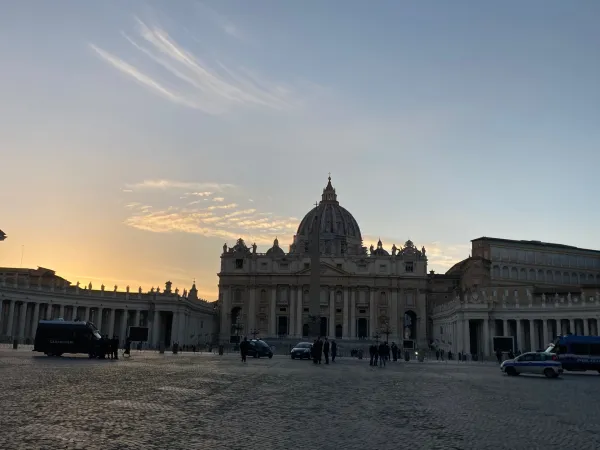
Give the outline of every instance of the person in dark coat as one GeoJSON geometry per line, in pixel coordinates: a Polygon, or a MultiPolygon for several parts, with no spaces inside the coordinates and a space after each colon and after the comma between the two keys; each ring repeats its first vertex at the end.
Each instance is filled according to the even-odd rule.
{"type": "Polygon", "coordinates": [[[241,341],[240,347],[241,361],[243,362],[247,362],[247,357],[249,346],[249,342],[248,342],[246,337],[245,336],[242,342],[241,341]]]}
{"type": "Polygon", "coordinates": [[[334,339],[331,343],[331,361],[334,362],[337,354],[337,344],[334,339]]]}
{"type": "Polygon", "coordinates": [[[325,359],[325,364],[329,364],[329,358],[330,344],[327,337],[325,337],[323,345],[323,352],[325,359]]]}
{"type": "Polygon", "coordinates": [[[386,355],[387,351],[386,350],[386,346],[385,342],[381,342],[378,349],[380,365],[380,367],[385,367],[386,363],[386,355]]]}
{"type": "Polygon", "coordinates": [[[372,366],[374,365],[375,355],[376,349],[375,344],[371,344],[369,347],[370,363],[369,365],[372,366]]]}
{"type": "Polygon", "coordinates": [[[118,353],[119,341],[118,336],[114,335],[111,341],[111,344],[112,358],[118,360],[118,353]]]}
{"type": "Polygon", "coordinates": [[[392,342],[391,349],[393,360],[393,361],[397,361],[398,355],[398,348],[395,343],[396,342],[392,342]]]}
{"type": "Polygon", "coordinates": [[[316,364],[318,363],[318,358],[317,347],[318,349],[317,339],[315,339],[311,348],[311,356],[313,360],[313,363],[316,364]]]}
{"type": "Polygon", "coordinates": [[[316,347],[317,364],[321,364],[323,352],[323,342],[319,337],[317,340],[316,347]]]}

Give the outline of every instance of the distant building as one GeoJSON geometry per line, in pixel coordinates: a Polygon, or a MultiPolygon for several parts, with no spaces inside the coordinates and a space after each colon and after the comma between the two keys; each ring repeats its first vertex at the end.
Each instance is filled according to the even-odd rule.
{"type": "Polygon", "coordinates": [[[440,302],[432,307],[432,338],[438,346],[457,352],[488,355],[493,354],[493,336],[513,337],[515,349],[523,351],[545,348],[557,335],[569,332],[575,334],[598,335],[600,315],[600,251],[535,241],[524,241],[482,237],[472,241],[472,256],[456,264],[445,274],[460,280],[459,287],[447,302],[440,302]]]}
{"type": "Polygon", "coordinates": [[[167,348],[176,341],[181,345],[198,345],[213,341],[216,337],[217,327],[215,304],[198,298],[195,283],[189,292],[172,291],[170,282],[165,283],[165,289],[162,293],[158,288],[145,293],[139,288],[137,292],[130,292],[128,286],[125,293],[117,291],[117,286],[111,291],[105,291],[104,285],[94,291],[91,284],[82,288],[79,282],[74,286],[68,281],[56,275],[54,271],[41,268],[35,269],[0,268],[0,339],[7,340],[17,339],[30,342],[35,336],[38,320],[62,318],[66,320],[80,319],[93,322],[102,333],[110,336],[117,335],[124,344],[128,326],[149,326],[149,344],[154,347],[164,344],[167,348]]]}

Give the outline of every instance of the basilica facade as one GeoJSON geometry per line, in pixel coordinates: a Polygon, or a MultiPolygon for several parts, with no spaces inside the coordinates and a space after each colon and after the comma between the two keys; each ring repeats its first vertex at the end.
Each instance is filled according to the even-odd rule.
{"type": "Polygon", "coordinates": [[[304,216],[286,252],[280,245],[278,239],[274,239],[273,246],[264,253],[258,253],[256,245],[247,245],[241,238],[231,247],[224,245],[219,276],[220,334],[221,342],[235,342],[242,336],[258,336],[268,339],[287,339],[299,340],[308,337],[311,318],[309,313],[310,279],[313,270],[318,270],[320,275],[320,334],[332,339],[355,340],[385,338],[391,341],[404,341],[405,345],[422,346],[427,344],[427,293],[429,281],[426,251],[408,240],[403,245],[386,250],[380,240],[376,247],[364,248],[360,227],[352,214],[340,205],[330,179],[323,190],[321,203],[304,216]],[[309,236],[317,209],[321,212],[318,218],[320,259],[319,267],[312,267],[309,251],[309,236]]]}

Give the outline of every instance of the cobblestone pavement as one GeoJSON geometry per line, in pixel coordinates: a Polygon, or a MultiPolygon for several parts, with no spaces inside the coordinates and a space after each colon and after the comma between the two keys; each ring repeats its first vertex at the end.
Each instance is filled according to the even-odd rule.
{"type": "Polygon", "coordinates": [[[32,356],[31,352],[0,350],[0,448],[4,450],[21,449],[249,449],[257,450],[292,449],[378,450],[406,448],[417,449],[600,449],[600,375],[574,374],[556,380],[539,377],[504,377],[496,366],[484,364],[391,363],[384,369],[369,368],[368,362],[344,359],[335,364],[316,366],[306,361],[293,361],[287,358],[250,359],[245,366],[234,356],[134,354],[130,360],[94,361],[83,358],[32,356]]]}

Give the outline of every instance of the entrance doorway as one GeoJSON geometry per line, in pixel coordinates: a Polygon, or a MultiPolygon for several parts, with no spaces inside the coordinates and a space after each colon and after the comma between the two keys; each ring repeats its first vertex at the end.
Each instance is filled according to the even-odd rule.
{"type": "Polygon", "coordinates": [[[278,319],[278,336],[281,337],[287,336],[288,332],[288,318],[285,316],[279,316],[278,319]]]}
{"type": "Polygon", "coordinates": [[[328,323],[328,319],[325,317],[321,317],[320,320],[320,336],[324,337],[328,335],[327,330],[328,323]]]}
{"type": "Polygon", "coordinates": [[[359,318],[357,321],[357,337],[360,339],[366,339],[368,335],[368,322],[366,318],[359,318]]]}

